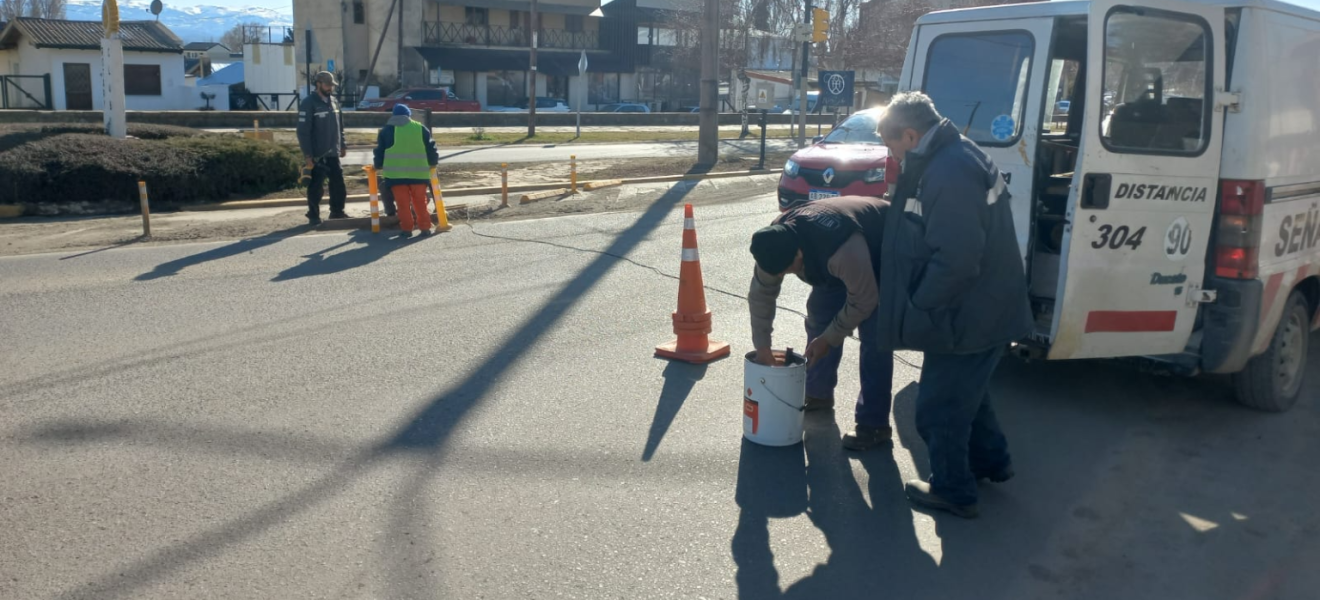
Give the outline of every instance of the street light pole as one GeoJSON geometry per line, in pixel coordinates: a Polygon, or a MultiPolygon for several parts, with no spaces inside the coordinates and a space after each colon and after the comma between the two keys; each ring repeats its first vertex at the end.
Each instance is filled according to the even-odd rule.
{"type": "Polygon", "coordinates": [[[718,82],[719,0],[704,0],[704,16],[700,39],[701,52],[700,115],[698,158],[697,163],[703,165],[714,165],[718,160],[718,82]]]}
{"type": "Polygon", "coordinates": [[[528,138],[535,137],[536,131],[536,110],[537,66],[537,51],[539,30],[538,7],[537,0],[531,0],[530,21],[529,28],[531,32],[531,42],[529,63],[530,67],[528,86],[529,119],[528,126],[528,138]]]}
{"type": "MultiPolygon", "coordinates": [[[[803,41],[800,74],[799,91],[800,99],[799,103],[801,116],[797,139],[798,148],[805,147],[805,127],[807,123],[808,103],[807,91],[808,87],[810,40],[803,41]]],[[[806,0],[804,22],[809,29],[812,22],[813,10],[812,0],[806,0]]]]}

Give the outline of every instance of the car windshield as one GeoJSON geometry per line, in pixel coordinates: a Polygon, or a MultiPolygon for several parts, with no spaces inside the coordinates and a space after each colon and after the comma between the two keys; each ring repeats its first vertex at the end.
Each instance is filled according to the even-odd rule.
{"type": "Polygon", "coordinates": [[[856,114],[844,121],[832,130],[821,142],[826,143],[853,144],[882,144],[882,138],[877,132],[878,120],[876,115],[870,114],[856,114]]]}
{"type": "Polygon", "coordinates": [[[398,99],[402,98],[408,94],[411,90],[404,89],[393,92],[386,98],[394,99],[398,99]]]}

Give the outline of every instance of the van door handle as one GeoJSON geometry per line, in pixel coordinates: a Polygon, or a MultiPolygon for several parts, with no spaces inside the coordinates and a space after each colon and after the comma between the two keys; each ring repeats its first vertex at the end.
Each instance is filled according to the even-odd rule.
{"type": "Polygon", "coordinates": [[[1112,175],[1091,173],[1084,176],[1081,203],[1081,207],[1086,209],[1103,210],[1109,208],[1112,183],[1112,175]]]}

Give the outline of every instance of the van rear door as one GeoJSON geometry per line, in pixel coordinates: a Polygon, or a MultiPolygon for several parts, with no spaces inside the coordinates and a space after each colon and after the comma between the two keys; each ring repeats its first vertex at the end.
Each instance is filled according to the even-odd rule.
{"type": "Polygon", "coordinates": [[[1224,84],[1224,8],[1173,0],[1142,0],[1140,7],[1116,0],[1093,0],[1088,21],[1088,56],[1084,132],[1069,202],[1060,281],[1049,359],[1061,359],[1176,354],[1185,350],[1198,314],[1193,292],[1202,286],[1217,194],[1223,120],[1215,102],[1216,90],[1224,84]]]}
{"type": "Polygon", "coordinates": [[[1004,175],[1014,200],[1013,209],[1020,250],[1025,257],[1028,236],[1031,231],[1032,165],[1035,156],[1045,85],[1050,71],[1048,57],[1054,21],[1053,17],[1042,16],[1024,18],[930,23],[918,26],[912,45],[913,56],[906,62],[908,70],[902,83],[904,90],[920,90],[932,98],[938,111],[952,122],[989,155],[1004,175]]]}

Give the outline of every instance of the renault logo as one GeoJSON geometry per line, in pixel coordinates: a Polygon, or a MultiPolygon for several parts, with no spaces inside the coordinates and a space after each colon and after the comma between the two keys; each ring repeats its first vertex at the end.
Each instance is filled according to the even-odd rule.
{"type": "Polygon", "coordinates": [[[822,175],[824,181],[826,185],[831,185],[833,180],[835,176],[835,172],[832,167],[825,170],[822,175]]]}

